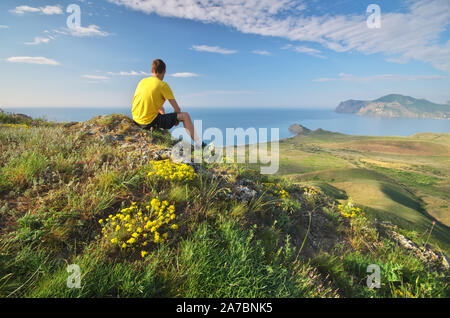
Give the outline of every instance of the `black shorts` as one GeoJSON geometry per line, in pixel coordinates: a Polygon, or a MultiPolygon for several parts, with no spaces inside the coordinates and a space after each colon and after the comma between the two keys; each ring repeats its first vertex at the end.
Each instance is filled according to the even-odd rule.
{"type": "Polygon", "coordinates": [[[170,113],[168,114],[158,114],[157,116],[150,124],[144,125],[139,124],[135,122],[138,126],[142,128],[142,129],[149,130],[152,128],[163,129],[170,129],[176,125],[178,125],[179,122],[177,118],[178,113],[170,113]]]}

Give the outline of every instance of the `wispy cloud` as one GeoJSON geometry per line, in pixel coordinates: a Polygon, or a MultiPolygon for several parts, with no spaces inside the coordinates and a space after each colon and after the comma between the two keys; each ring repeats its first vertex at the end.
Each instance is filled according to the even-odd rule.
{"type": "Polygon", "coordinates": [[[107,74],[109,75],[118,76],[150,76],[151,74],[152,73],[147,73],[143,71],[139,71],[139,72],[133,70],[131,71],[112,72],[108,72],[107,74]]]}
{"type": "Polygon", "coordinates": [[[22,15],[26,13],[40,13],[46,15],[57,15],[62,14],[64,13],[62,9],[59,5],[55,6],[52,6],[48,5],[44,7],[33,7],[25,5],[21,5],[23,6],[18,6],[14,9],[9,11],[11,12],[20,15],[22,15]]]}
{"type": "Polygon", "coordinates": [[[378,81],[409,81],[432,80],[438,80],[447,79],[447,76],[437,75],[409,75],[387,74],[380,74],[369,76],[357,76],[350,74],[340,73],[338,78],[334,78],[326,77],[314,79],[313,82],[322,82],[341,81],[357,83],[368,83],[378,81]]]}
{"type": "Polygon", "coordinates": [[[36,37],[35,37],[33,42],[25,42],[26,45],[37,45],[45,43],[49,43],[51,39],[50,38],[36,37]]]}
{"type": "Polygon", "coordinates": [[[86,37],[105,37],[111,34],[102,30],[99,26],[95,25],[90,25],[87,27],[82,27],[82,26],[74,28],[62,28],[49,30],[45,30],[44,33],[46,33],[48,38],[53,39],[59,36],[67,36],[71,35],[72,36],[81,38],[86,37]]]}
{"type": "Polygon", "coordinates": [[[110,78],[105,76],[97,75],[90,75],[86,74],[88,75],[84,75],[81,77],[92,80],[105,81],[109,80],[110,78]]]}
{"type": "Polygon", "coordinates": [[[109,35],[109,33],[105,31],[102,31],[100,27],[96,25],[90,25],[87,27],[83,27],[81,26],[76,28],[68,29],[68,32],[72,35],[76,37],[93,37],[97,36],[104,37],[109,35]]]}
{"type": "Polygon", "coordinates": [[[70,34],[66,31],[59,29],[54,29],[50,31],[49,30],[45,30],[44,33],[52,34],[57,35],[66,35],[70,34]]]}
{"type": "Polygon", "coordinates": [[[0,25],[0,29],[9,29],[9,26],[4,25],[0,25]]]}
{"type": "Polygon", "coordinates": [[[230,54],[234,54],[238,52],[235,50],[228,49],[222,48],[218,46],[197,45],[194,45],[190,48],[193,50],[201,52],[206,52],[222,54],[226,55],[230,54]]]}
{"type": "Polygon", "coordinates": [[[264,50],[253,50],[252,53],[260,55],[267,56],[271,55],[272,54],[268,51],[264,50]]]}
{"type": "Polygon", "coordinates": [[[380,29],[369,29],[366,24],[365,11],[360,14],[318,15],[303,15],[305,1],[281,0],[277,1],[269,0],[252,1],[244,0],[224,1],[214,0],[207,1],[185,0],[109,0],[110,2],[150,14],[155,13],[161,16],[182,18],[210,23],[216,23],[231,27],[241,32],[269,36],[281,37],[293,41],[305,41],[318,43],[328,49],[338,52],[348,52],[354,50],[367,54],[381,53],[390,58],[400,59],[406,61],[413,59],[432,64],[435,68],[450,72],[450,41],[439,42],[440,37],[447,29],[450,22],[450,0],[439,0],[407,1],[406,6],[402,12],[383,12],[382,17],[382,24],[380,29]]]}
{"type": "Polygon", "coordinates": [[[283,45],[282,49],[289,49],[294,51],[295,52],[309,55],[320,58],[325,59],[327,58],[321,54],[322,52],[320,50],[304,46],[295,46],[291,44],[289,44],[284,46],[283,45]]]}
{"type": "Polygon", "coordinates": [[[196,77],[200,76],[199,74],[188,72],[178,72],[180,73],[176,73],[169,75],[173,77],[183,78],[196,77]]]}
{"type": "MultiPolygon", "coordinates": [[[[150,76],[153,74],[142,71],[138,71],[132,70],[130,71],[111,72],[107,72],[108,75],[115,76],[150,76]]],[[[200,76],[199,74],[188,72],[177,72],[179,73],[175,73],[168,75],[172,77],[185,78],[192,77],[196,77],[200,76]]]]}
{"type": "Polygon", "coordinates": [[[60,63],[52,59],[47,58],[43,57],[35,57],[21,56],[17,56],[15,57],[11,57],[6,59],[6,61],[13,63],[26,63],[30,64],[47,65],[56,66],[60,65],[60,63]]]}

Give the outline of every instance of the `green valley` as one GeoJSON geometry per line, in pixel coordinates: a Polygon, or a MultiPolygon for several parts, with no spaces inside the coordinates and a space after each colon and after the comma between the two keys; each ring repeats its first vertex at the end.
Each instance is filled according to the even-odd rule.
{"type": "Polygon", "coordinates": [[[450,134],[435,134],[431,133],[417,134],[410,137],[378,137],[346,135],[319,130],[314,132],[308,132],[282,141],[280,145],[280,174],[299,184],[315,184],[328,194],[342,200],[350,197],[366,209],[368,213],[375,218],[387,220],[423,235],[430,229],[433,219],[438,221],[433,236],[443,244],[448,252],[450,243],[450,134]]]}

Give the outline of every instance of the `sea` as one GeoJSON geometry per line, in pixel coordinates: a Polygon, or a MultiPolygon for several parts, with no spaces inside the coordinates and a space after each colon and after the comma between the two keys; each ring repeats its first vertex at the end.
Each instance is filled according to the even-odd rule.
{"type": "MultiPolygon", "coordinates": [[[[218,128],[223,134],[222,140],[213,137],[214,144],[218,146],[236,144],[248,143],[249,139],[240,142],[236,139],[232,140],[226,140],[226,128],[242,128],[246,130],[254,127],[258,133],[263,130],[267,130],[267,138],[262,137],[257,142],[262,142],[292,137],[293,135],[288,129],[290,125],[297,123],[313,130],[320,128],[330,131],[355,135],[380,136],[410,136],[417,133],[431,132],[436,133],[450,133],[450,120],[440,119],[379,118],[362,116],[351,114],[343,114],[335,113],[332,109],[284,108],[212,107],[184,107],[182,111],[188,112],[193,120],[201,120],[201,135],[209,128],[218,128]],[[278,128],[278,136],[271,134],[271,128],[278,128]]],[[[44,118],[50,121],[67,122],[76,122],[88,120],[95,116],[120,113],[131,117],[131,107],[115,107],[109,108],[87,107],[79,108],[57,107],[17,107],[15,108],[2,108],[6,111],[25,114],[35,118],[44,118]]],[[[196,125],[199,130],[200,132],[200,125],[196,125]]],[[[169,107],[165,107],[167,112],[169,107]]],[[[172,128],[172,133],[176,132],[172,128]]]]}

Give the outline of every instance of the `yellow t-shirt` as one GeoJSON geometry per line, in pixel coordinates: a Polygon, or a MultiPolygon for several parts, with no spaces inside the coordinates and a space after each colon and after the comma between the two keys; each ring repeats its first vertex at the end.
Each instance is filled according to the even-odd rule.
{"type": "Polygon", "coordinates": [[[156,77],[149,77],[140,81],[136,89],[133,100],[132,111],[133,120],[139,124],[144,125],[150,124],[156,117],[160,108],[161,108],[166,100],[174,99],[172,91],[169,85],[156,77]]]}

